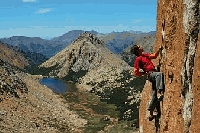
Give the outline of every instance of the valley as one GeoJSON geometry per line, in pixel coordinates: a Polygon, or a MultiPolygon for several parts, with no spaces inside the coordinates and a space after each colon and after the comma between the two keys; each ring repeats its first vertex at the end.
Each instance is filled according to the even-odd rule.
{"type": "MultiPolygon", "coordinates": [[[[126,132],[133,132],[138,130],[138,108],[140,100],[140,94],[146,79],[142,78],[135,78],[132,73],[132,68],[126,61],[122,60],[119,54],[115,54],[111,51],[109,49],[105,43],[95,35],[87,32],[84,32],[78,36],[75,40],[64,49],[59,52],[48,59],[40,53],[41,54],[35,54],[24,49],[22,53],[20,53],[19,46],[12,46],[15,52],[20,55],[26,57],[23,59],[30,64],[22,65],[18,71],[13,68],[18,66],[14,63],[19,60],[11,58],[10,62],[4,68],[2,65],[4,71],[14,71],[13,75],[7,74],[7,78],[16,75],[21,81],[20,83],[24,84],[27,88],[25,93],[19,88],[14,88],[10,92],[5,89],[8,87],[2,86],[1,91],[1,105],[3,105],[0,111],[4,112],[1,117],[0,125],[2,132],[13,131],[11,130],[33,132],[37,131],[66,132],[112,132],[116,130],[126,132]],[[54,93],[51,89],[46,86],[39,83],[40,80],[45,77],[59,78],[64,81],[71,82],[76,86],[78,90],[61,94],[54,93]],[[11,70],[7,70],[7,66],[11,67],[11,70]],[[71,115],[63,115],[67,113],[71,115]],[[19,50],[15,50],[16,47],[19,50]]],[[[1,84],[8,84],[8,81],[3,81],[1,77],[1,84]]],[[[8,61],[2,55],[3,63],[8,61]]],[[[13,86],[11,82],[9,86],[13,86]]],[[[7,55],[9,57],[9,51],[7,55]]]]}

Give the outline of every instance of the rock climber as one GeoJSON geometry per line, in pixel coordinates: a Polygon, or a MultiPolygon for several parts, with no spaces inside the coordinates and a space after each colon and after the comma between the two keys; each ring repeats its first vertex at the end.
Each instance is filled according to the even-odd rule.
{"type": "Polygon", "coordinates": [[[154,59],[156,59],[161,51],[162,51],[162,47],[160,48],[154,53],[148,54],[150,53],[144,53],[143,50],[142,46],[138,45],[133,45],[131,48],[130,53],[135,54],[136,56],[136,58],[134,62],[134,75],[137,76],[146,76],[148,80],[152,83],[152,97],[149,104],[148,109],[150,113],[149,117],[148,117],[150,122],[151,121],[155,118],[156,115],[153,114],[155,107],[157,110],[157,116],[160,115],[160,111],[158,111],[157,106],[160,100],[161,102],[163,98],[164,88],[164,77],[162,72],[157,71],[155,66],[154,65],[151,60],[154,59]],[[142,72],[141,70],[142,68],[142,72]]]}

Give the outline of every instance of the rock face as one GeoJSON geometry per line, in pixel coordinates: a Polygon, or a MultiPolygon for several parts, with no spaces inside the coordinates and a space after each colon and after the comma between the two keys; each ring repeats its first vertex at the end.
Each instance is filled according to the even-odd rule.
{"type": "MultiPolygon", "coordinates": [[[[140,119],[139,123],[140,133],[196,133],[200,132],[200,122],[199,120],[200,112],[198,108],[200,105],[199,101],[200,99],[200,85],[199,81],[200,73],[199,65],[200,57],[200,35],[198,38],[199,30],[199,1],[197,0],[158,0],[157,19],[157,29],[156,38],[155,49],[158,49],[161,45],[165,47],[161,55],[161,70],[165,76],[165,89],[164,100],[160,103],[161,109],[161,117],[156,119],[152,121],[148,121],[147,117],[149,113],[147,110],[148,103],[151,96],[151,84],[147,81],[142,94],[142,100],[140,106],[140,119]]],[[[155,64],[159,64],[156,61],[155,64]]]]}

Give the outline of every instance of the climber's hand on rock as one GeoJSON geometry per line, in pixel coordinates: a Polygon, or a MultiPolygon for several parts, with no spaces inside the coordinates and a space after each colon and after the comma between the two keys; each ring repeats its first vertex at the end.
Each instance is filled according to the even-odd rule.
{"type": "Polygon", "coordinates": [[[165,48],[162,46],[158,49],[161,51],[165,48]]]}

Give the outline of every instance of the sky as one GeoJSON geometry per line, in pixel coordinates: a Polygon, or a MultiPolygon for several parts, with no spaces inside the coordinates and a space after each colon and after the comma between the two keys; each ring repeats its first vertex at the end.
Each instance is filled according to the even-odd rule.
{"type": "Polygon", "coordinates": [[[157,0],[3,0],[0,5],[0,38],[15,36],[42,37],[40,38],[51,38],[60,36],[72,30],[82,30],[86,31],[93,30],[102,33],[106,33],[128,31],[139,31],[148,32],[156,30],[156,22],[157,0]]]}

